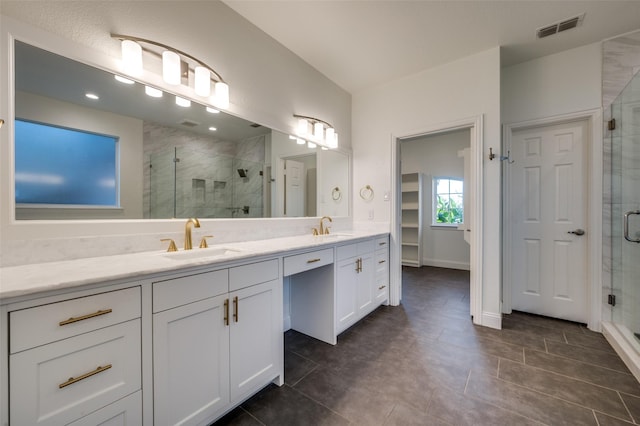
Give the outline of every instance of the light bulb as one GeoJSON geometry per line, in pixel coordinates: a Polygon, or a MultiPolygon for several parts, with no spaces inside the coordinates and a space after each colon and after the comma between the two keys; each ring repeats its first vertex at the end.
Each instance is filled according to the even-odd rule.
{"type": "Polygon", "coordinates": [[[331,127],[328,127],[325,134],[325,139],[327,144],[330,145],[332,144],[335,136],[335,129],[331,127]]]}
{"type": "Polygon", "coordinates": [[[309,124],[307,120],[303,118],[298,119],[297,134],[301,136],[306,136],[308,133],[308,126],[309,124]]]}
{"type": "Polygon", "coordinates": [[[206,67],[197,66],[195,69],[195,91],[197,95],[201,96],[206,97],[210,96],[211,91],[210,78],[210,72],[206,67]]]}
{"type": "Polygon", "coordinates": [[[229,87],[226,83],[222,82],[216,82],[214,86],[215,93],[214,94],[214,105],[222,109],[228,109],[229,105],[229,87]]]}
{"type": "Polygon", "coordinates": [[[180,57],[177,53],[170,51],[165,51],[162,53],[163,73],[163,78],[166,83],[173,85],[179,85],[181,81],[181,70],[180,57]]]}
{"type": "Polygon", "coordinates": [[[121,49],[124,72],[129,75],[138,76],[142,74],[142,47],[134,41],[130,40],[123,40],[121,44],[121,49]]]}
{"type": "Polygon", "coordinates": [[[318,122],[317,121],[314,125],[314,137],[319,140],[321,141],[323,139],[324,127],[322,123],[318,122]]]}

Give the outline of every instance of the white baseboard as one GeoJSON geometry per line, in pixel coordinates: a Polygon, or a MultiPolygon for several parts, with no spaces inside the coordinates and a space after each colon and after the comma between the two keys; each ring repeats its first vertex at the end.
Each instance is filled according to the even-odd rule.
{"type": "Polygon", "coordinates": [[[481,325],[484,326],[496,329],[501,329],[502,319],[502,315],[490,312],[482,312],[482,321],[481,325]]]}
{"type": "Polygon", "coordinates": [[[634,348],[625,335],[613,324],[609,322],[602,322],[602,331],[604,336],[614,349],[638,381],[640,381],[640,354],[636,348],[634,348]]]}
{"type": "Polygon", "coordinates": [[[423,259],[422,265],[427,266],[439,267],[452,269],[465,270],[470,270],[470,264],[463,262],[453,261],[434,259],[423,259]]]}

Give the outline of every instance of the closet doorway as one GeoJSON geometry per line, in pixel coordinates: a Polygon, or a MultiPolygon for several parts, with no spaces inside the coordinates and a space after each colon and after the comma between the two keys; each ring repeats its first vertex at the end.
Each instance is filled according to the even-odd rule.
{"type": "Polygon", "coordinates": [[[392,137],[393,172],[393,201],[391,255],[392,261],[390,302],[393,306],[399,304],[402,298],[402,263],[409,264],[461,269],[468,269],[470,273],[469,303],[471,316],[475,324],[482,324],[482,228],[475,223],[482,224],[481,198],[482,194],[482,116],[444,125],[411,134],[392,137]],[[415,175],[421,181],[419,196],[416,195],[415,175]],[[464,171],[464,153],[467,157],[466,177],[464,171]],[[405,176],[405,192],[403,192],[403,173],[405,176]],[[460,185],[464,188],[461,194],[460,185]]]}

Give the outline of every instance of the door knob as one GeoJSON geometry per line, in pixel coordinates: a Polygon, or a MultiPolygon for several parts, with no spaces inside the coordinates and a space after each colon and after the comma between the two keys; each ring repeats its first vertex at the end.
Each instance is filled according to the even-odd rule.
{"type": "Polygon", "coordinates": [[[569,231],[567,232],[570,234],[574,234],[578,236],[584,235],[585,233],[586,232],[582,229],[575,229],[577,230],[569,231]]]}

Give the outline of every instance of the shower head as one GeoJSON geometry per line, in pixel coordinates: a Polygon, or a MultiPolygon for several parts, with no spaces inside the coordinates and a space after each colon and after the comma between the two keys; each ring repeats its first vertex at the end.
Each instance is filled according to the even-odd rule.
{"type": "Polygon", "coordinates": [[[246,169],[237,169],[238,172],[240,177],[242,178],[246,178],[248,170],[246,169]]]}

